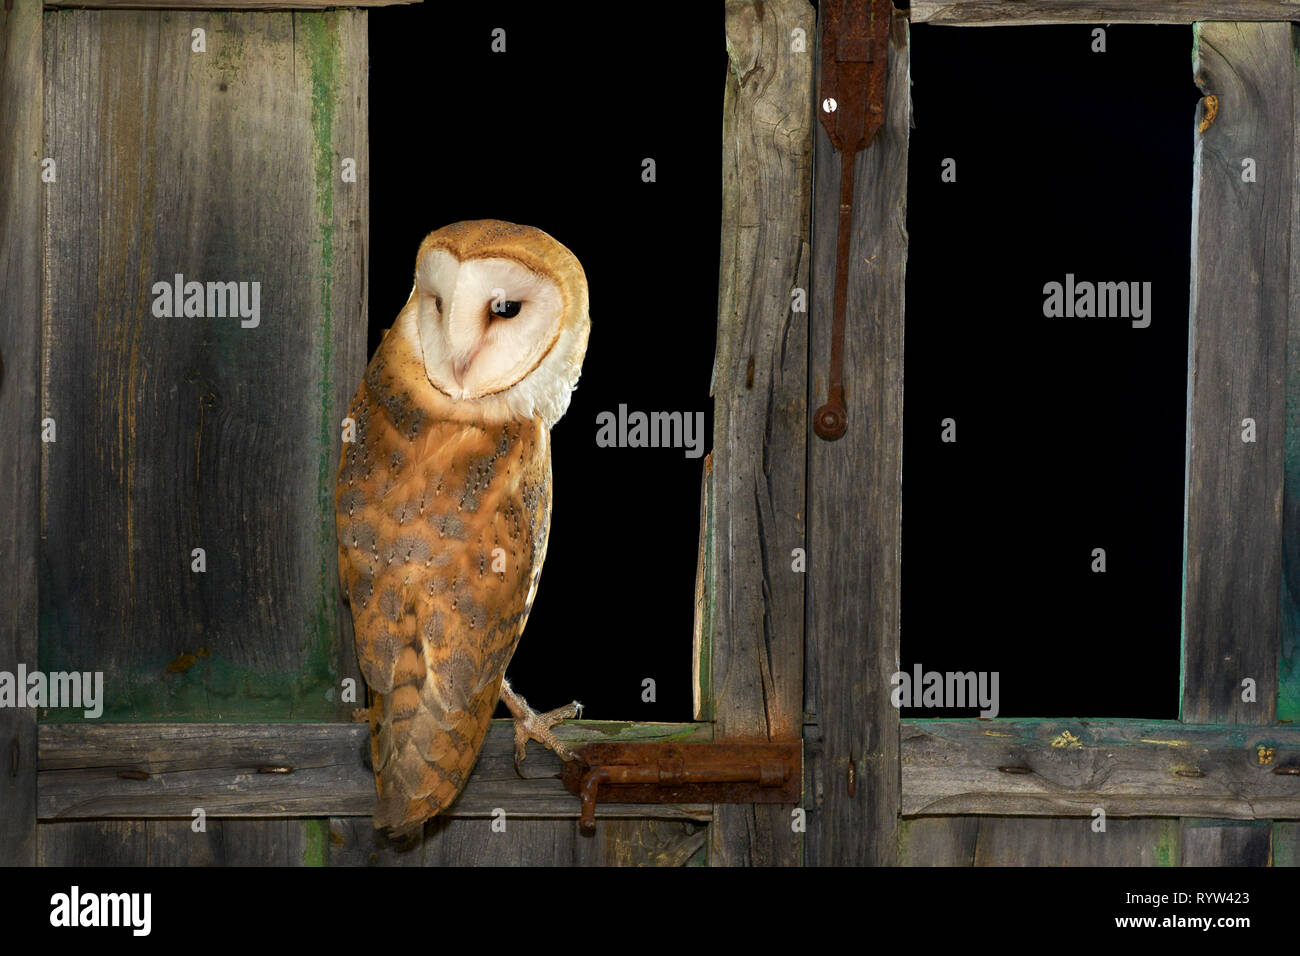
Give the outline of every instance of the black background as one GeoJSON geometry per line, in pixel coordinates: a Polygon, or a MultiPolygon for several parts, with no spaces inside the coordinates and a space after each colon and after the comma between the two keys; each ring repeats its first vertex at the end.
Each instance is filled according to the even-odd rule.
{"type": "Polygon", "coordinates": [[[595,446],[597,413],[618,410],[705,412],[704,453],[712,448],[712,403],[708,395],[715,343],[721,199],[721,95],[726,64],[721,4],[701,4],[686,17],[681,7],[639,6],[615,16],[608,4],[425,4],[388,7],[370,19],[371,253],[369,306],[371,352],[410,294],[417,246],[426,234],[454,221],[495,218],[539,227],[570,248],[582,263],[589,283],[592,332],[580,382],[568,412],[553,429],[553,513],[547,558],[529,623],[507,674],[534,707],[549,709],[577,698],[591,719],[691,720],[691,652],[702,458],[687,458],[681,449],[609,449],[595,446]],[[505,28],[507,53],[491,53],[492,29],[505,28]],[[655,679],[657,702],[642,702],[642,680],[655,679]],[[644,158],[655,159],[657,182],[641,181],[644,158]]]}
{"type": "MultiPolygon", "coordinates": [[[[911,31],[914,122],[910,148],[902,631],[904,668],[1000,671],[1002,716],[1177,716],[1194,84],[1190,27],[1109,26],[1106,53],[1092,53],[1092,26],[967,29],[919,26],[911,31]],[[1134,330],[1125,320],[1046,319],[1041,287],[1069,273],[1089,281],[1152,281],[1151,328],[1134,330]],[[957,419],[958,443],[939,442],[941,419],[957,419]],[[1106,548],[1108,573],[1091,573],[1092,548],[1106,548]],[[957,183],[939,181],[944,157],[957,159],[957,183]]],[[[618,409],[704,411],[711,436],[710,376],[715,340],[719,238],[722,87],[726,68],[720,7],[611,9],[604,4],[457,6],[425,3],[371,17],[371,349],[407,299],[418,242],[430,231],[460,219],[499,218],[541,227],[574,250],[589,276],[593,329],[580,387],[553,435],[554,511],[548,558],[532,616],[508,674],[518,690],[544,709],[578,697],[592,718],[689,720],[691,635],[701,462],[672,449],[597,449],[595,415],[618,409]],[[506,54],[489,50],[494,27],[507,30],[506,54]],[[656,160],[658,182],[640,181],[645,157],[656,160]],[[657,703],[640,700],[646,677],[657,680],[657,703]]]]}
{"type": "MultiPolygon", "coordinates": [[[[999,671],[1002,716],[1107,716],[1175,718],[1178,714],[1183,499],[1193,136],[1197,91],[1192,79],[1190,26],[1107,26],[1105,53],[1091,52],[1094,26],[957,29],[921,25],[911,31],[914,123],[910,141],[904,455],[902,649],[904,669],[999,671]],[[1151,327],[1137,330],[1123,319],[1054,319],[1043,317],[1043,285],[1071,273],[1079,280],[1152,282],[1151,327]],[[957,443],[940,443],[941,420],[956,419],[957,443]],[[939,179],[944,157],[957,159],[956,183],[939,179]],[[1092,573],[1092,549],[1105,548],[1108,572],[1092,573]]],[[[904,710],[918,717],[950,712],[904,710]]]]}

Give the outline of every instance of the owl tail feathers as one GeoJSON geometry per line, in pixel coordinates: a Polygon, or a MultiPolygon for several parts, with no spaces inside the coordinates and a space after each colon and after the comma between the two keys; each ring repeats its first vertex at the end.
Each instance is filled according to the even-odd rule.
{"type": "Polygon", "coordinates": [[[389,840],[405,840],[422,832],[425,824],[438,810],[437,805],[432,805],[426,800],[404,800],[398,794],[379,800],[374,819],[375,829],[387,829],[389,840]]]}

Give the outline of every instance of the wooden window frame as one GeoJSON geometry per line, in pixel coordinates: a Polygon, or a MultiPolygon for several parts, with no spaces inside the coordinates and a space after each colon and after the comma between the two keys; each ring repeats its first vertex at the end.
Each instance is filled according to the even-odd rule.
{"type": "MultiPolygon", "coordinates": [[[[727,0],[728,67],[723,114],[723,204],[713,452],[705,469],[696,632],[696,721],[688,724],[573,725],[565,736],[658,739],[804,739],[806,833],[795,832],[787,806],[601,807],[602,816],[707,819],[710,864],[900,863],[905,819],[963,814],[1087,816],[1099,805],[1109,814],[1256,820],[1300,819],[1300,778],[1271,771],[1300,761],[1300,731],[1276,722],[1276,675],[1299,669],[1293,623],[1252,582],[1300,592],[1300,571],[1282,543],[1299,535],[1291,486],[1300,483],[1300,427],[1286,422],[1286,395],[1300,393],[1300,361],[1297,319],[1287,304],[1297,264],[1288,247],[1297,209],[1294,102],[1255,156],[1261,168],[1286,169],[1288,215],[1270,221],[1217,201],[1231,185],[1219,169],[1198,162],[1193,297],[1186,554],[1183,709],[1181,721],[902,721],[890,702],[888,678],[899,661],[904,273],[907,247],[908,22],[983,25],[1249,20],[1232,28],[1261,57],[1231,64],[1252,69],[1261,97],[1292,95],[1276,70],[1290,69],[1292,7],[1277,0],[918,0],[893,23],[885,128],[857,161],[852,259],[864,264],[850,285],[848,314],[872,317],[845,330],[849,432],[836,444],[811,439],[810,414],[824,392],[823,363],[829,349],[839,159],[814,118],[817,26],[807,0],[727,0]],[[1221,405],[1252,385],[1263,390],[1258,462],[1231,447],[1221,405]],[[1230,237],[1252,253],[1197,271],[1195,250],[1222,247],[1230,237]],[[1261,704],[1252,710],[1226,695],[1240,673],[1258,677],[1261,704]],[[1245,307],[1221,308],[1260,262],[1261,294],[1245,307]],[[807,574],[791,572],[794,548],[806,549],[807,574]],[[808,312],[791,308],[794,288],[808,290],[808,312]],[[1236,540],[1253,543],[1245,555],[1222,549],[1236,540]],[[806,36],[805,56],[792,52],[798,30],[806,36]],[[1240,504],[1270,502],[1256,514],[1240,504]]],[[[198,791],[212,815],[238,817],[365,817],[373,806],[373,779],[360,761],[367,729],[350,724],[40,724],[28,710],[1,710],[0,860],[34,862],[37,819],[189,817],[198,791]],[[122,780],[115,771],[141,762],[151,767],[149,780],[122,780]]],[[[0,430],[13,438],[0,477],[15,519],[0,532],[0,564],[13,588],[0,638],[7,659],[36,660],[36,562],[40,445],[31,417],[39,406],[42,206],[38,169],[43,130],[40,2],[15,0],[0,29],[0,88],[16,90],[31,108],[0,110],[8,142],[0,214],[11,227],[0,238],[0,277],[10,294],[0,318],[0,430]]],[[[552,754],[530,757],[532,780],[514,778],[507,725],[494,725],[465,794],[446,816],[487,816],[494,807],[571,824],[578,802],[558,786],[552,754]]],[[[1225,101],[1196,154],[1251,117],[1232,109],[1233,70],[1206,59],[1203,85],[1225,101]]],[[[324,3],[243,1],[222,8],[313,7],[324,3]]]]}
{"type": "MultiPolygon", "coordinates": [[[[830,505],[845,525],[874,520],[885,546],[872,535],[863,573],[876,572],[869,608],[867,647],[853,656],[866,664],[865,700],[857,709],[875,722],[856,766],[867,768],[868,799],[855,802],[837,780],[844,758],[854,767],[854,747],[809,778],[809,789],[834,795],[826,808],[850,826],[871,826],[870,846],[830,847],[817,862],[909,863],[908,841],[957,844],[962,815],[1091,817],[1099,807],[1110,817],[1184,817],[1178,849],[1150,861],[1203,865],[1270,861],[1273,845],[1293,856],[1298,828],[1278,821],[1300,819],[1300,729],[1288,726],[1297,707],[1295,592],[1298,572],[1295,552],[1300,484],[1300,427],[1286,418],[1287,395],[1300,394],[1300,326],[1291,288],[1300,289],[1300,254],[1291,252],[1290,237],[1300,226],[1296,124],[1295,9],[1278,2],[1004,2],[1000,0],[913,0],[909,21],[971,26],[1061,23],[1193,23],[1200,42],[1195,75],[1204,92],[1218,96],[1218,119],[1201,108],[1195,150],[1180,720],[902,720],[888,701],[887,677],[898,659],[899,460],[902,442],[900,382],[891,373],[901,363],[907,131],[906,32],[894,32],[886,138],[858,159],[856,178],[871,194],[856,196],[853,261],[875,263],[849,293],[849,314],[878,316],[858,338],[862,386],[850,413],[871,417],[859,454],[885,456],[888,484],[858,483],[889,500],[885,510],[846,488],[830,505]],[[1241,193],[1236,169],[1226,164],[1238,151],[1273,170],[1274,193],[1241,193]],[[905,832],[913,819],[951,817],[952,827],[905,832]],[[1256,418],[1260,441],[1248,446],[1238,438],[1243,416],[1256,418]],[[1258,704],[1242,703],[1240,680],[1248,675],[1257,681],[1258,704]],[[1252,821],[1244,841],[1228,821],[1252,821]],[[1231,257],[1214,254],[1225,247],[1243,251],[1231,257]]],[[[833,276],[835,198],[839,159],[818,128],[814,258],[817,276],[833,276]]],[[[815,596],[819,581],[810,572],[809,648],[854,634],[841,619],[838,631],[821,626],[815,596]]],[[[810,489],[835,476],[817,465],[837,452],[819,448],[810,459],[810,489]]],[[[829,327],[828,294],[814,298],[814,334],[829,327]]],[[[810,536],[810,557],[826,550],[810,536]]]]}

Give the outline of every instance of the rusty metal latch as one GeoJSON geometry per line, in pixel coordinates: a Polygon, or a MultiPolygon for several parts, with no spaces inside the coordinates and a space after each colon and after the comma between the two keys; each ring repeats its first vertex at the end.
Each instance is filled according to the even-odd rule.
{"type": "Polygon", "coordinates": [[[884,101],[892,7],[891,0],[824,0],[821,7],[824,21],[821,50],[821,94],[818,107],[820,118],[833,146],[841,153],[841,181],[837,238],[832,339],[827,402],[814,413],[814,430],[823,440],[834,441],[845,434],[847,414],[843,386],[843,344],[852,218],[854,160],[858,151],[866,148],[884,121],[884,101]]]}
{"type": "Polygon", "coordinates": [[[567,789],[582,800],[580,823],[585,830],[594,828],[597,799],[614,803],[775,803],[798,804],[802,793],[802,743],[594,743],[576,749],[580,760],[564,762],[562,779],[567,789]]]}

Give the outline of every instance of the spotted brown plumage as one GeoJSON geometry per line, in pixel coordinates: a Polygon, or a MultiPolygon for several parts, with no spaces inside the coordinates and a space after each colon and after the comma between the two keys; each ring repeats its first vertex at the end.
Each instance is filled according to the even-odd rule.
{"type": "Polygon", "coordinates": [[[542,232],[490,222],[461,224],[433,234],[422,244],[413,294],[373,357],[349,410],[356,438],[344,445],[336,496],[339,561],[343,589],[353,612],[359,665],[371,691],[369,722],[378,796],[375,825],[407,833],[450,804],[467,781],[502,693],[517,719],[517,757],[526,738],[537,739],[568,757],[548,728],[579,705],[539,717],[503,684],[505,671],[529,617],[546,552],[551,510],[550,425],[563,413],[586,347],[586,283],[572,254],[542,232]],[[490,240],[493,234],[517,245],[520,231],[533,246],[531,268],[490,240]],[[474,312],[505,294],[515,295],[509,320],[474,312]],[[565,304],[553,320],[534,314],[549,301],[565,304]],[[541,280],[532,269],[549,255],[557,268],[541,280]],[[533,324],[502,329],[496,322],[514,323],[520,314],[533,324]],[[429,254],[438,255],[437,274],[427,275],[429,254]],[[552,342],[538,357],[537,336],[552,342]],[[562,287],[561,296],[539,283],[562,287]]]}

